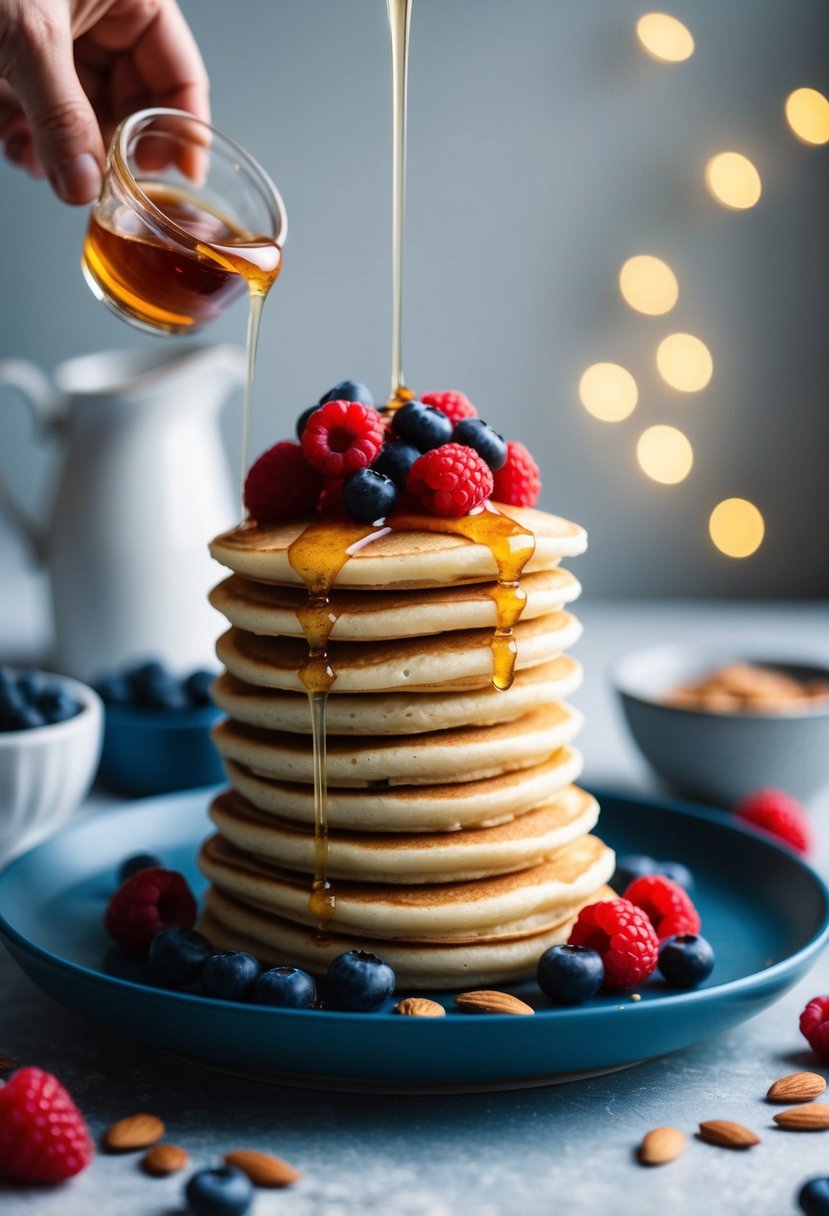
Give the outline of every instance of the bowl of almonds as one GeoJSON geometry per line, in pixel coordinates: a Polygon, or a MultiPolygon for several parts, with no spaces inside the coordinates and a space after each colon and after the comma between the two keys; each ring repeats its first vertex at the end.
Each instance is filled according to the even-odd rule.
{"type": "Polygon", "coordinates": [[[611,676],[629,731],[642,754],[655,773],[676,792],[696,800],[730,808],[749,793],[762,787],[776,787],[808,802],[829,784],[829,663],[790,655],[749,655],[704,650],[691,646],[665,644],[630,653],[618,660],[611,676]]]}

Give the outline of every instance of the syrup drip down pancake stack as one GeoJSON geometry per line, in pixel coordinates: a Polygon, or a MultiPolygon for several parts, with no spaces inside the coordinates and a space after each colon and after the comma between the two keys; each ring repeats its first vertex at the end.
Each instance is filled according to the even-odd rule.
{"type": "Polygon", "coordinates": [[[580,683],[580,665],[565,652],[579,639],[580,625],[568,609],[581,588],[559,561],[583,551],[587,538],[578,526],[532,508],[490,506],[459,520],[410,515],[383,527],[333,520],[242,526],[215,539],[210,551],[231,573],[210,598],[231,625],[216,647],[224,668],[213,695],[228,716],[214,732],[231,787],[216,798],[210,812],[217,831],[203,846],[199,865],[210,882],[202,928],[218,949],[246,949],[268,964],[292,964],[322,975],[333,958],[352,947],[373,951],[394,967],[401,987],[449,987],[502,982],[531,975],[543,950],[566,939],[580,907],[610,894],[605,887],[614,869],[613,853],[592,833],[599,811],[592,797],[575,786],[581,760],[573,744],[582,719],[565,699],[580,683]]]}

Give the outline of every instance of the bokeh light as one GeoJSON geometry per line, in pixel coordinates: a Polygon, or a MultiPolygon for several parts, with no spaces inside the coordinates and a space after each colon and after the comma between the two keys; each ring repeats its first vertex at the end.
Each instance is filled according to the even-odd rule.
{"type": "Polygon", "coordinates": [[[787,120],[794,134],[805,143],[817,145],[829,142],[829,100],[820,92],[811,88],[800,88],[791,93],[785,102],[785,112],[787,120]]]}
{"type": "Polygon", "coordinates": [[[665,425],[656,425],[645,430],[638,440],[636,452],[639,464],[643,471],[652,479],[663,484],[676,484],[684,480],[690,472],[693,464],[693,450],[690,442],[683,432],[674,427],[665,425]]]}
{"type": "Polygon", "coordinates": [[[670,311],[677,302],[679,291],[676,275],[665,262],[653,255],[637,255],[628,259],[622,266],[619,277],[619,284],[622,296],[633,309],[649,315],[661,315],[670,311]]]}
{"type": "Polygon", "coordinates": [[[754,504],[742,498],[730,498],[719,503],[712,512],[709,521],[709,533],[714,546],[727,556],[735,558],[744,558],[754,553],[762,543],[765,532],[765,526],[762,514],[754,504]]]}
{"type": "Polygon", "coordinates": [[[751,208],[758,202],[762,192],[762,186],[759,172],[751,161],[740,153],[732,152],[723,152],[712,157],[708,162],[705,169],[705,182],[710,193],[714,199],[730,209],[741,210],[751,208]]]}
{"type": "Polygon", "coordinates": [[[635,379],[627,369],[615,363],[604,362],[594,364],[587,368],[580,379],[579,388],[579,395],[584,408],[595,417],[605,422],[616,422],[625,419],[633,412],[638,400],[638,389],[635,379]]]}
{"type": "Polygon", "coordinates": [[[666,337],[658,346],[656,359],[659,372],[668,385],[682,392],[698,392],[707,386],[713,374],[713,360],[707,345],[695,336],[687,333],[675,333],[666,337]]]}
{"type": "Polygon", "coordinates": [[[673,63],[684,61],[692,55],[694,50],[694,39],[687,27],[675,17],[665,13],[654,12],[643,15],[638,21],[636,28],[637,37],[645,51],[652,57],[662,62],[673,63]]]}

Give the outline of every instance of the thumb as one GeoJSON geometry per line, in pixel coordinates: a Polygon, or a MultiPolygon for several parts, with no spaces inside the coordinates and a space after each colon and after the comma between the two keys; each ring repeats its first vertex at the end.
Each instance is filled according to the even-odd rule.
{"type": "Polygon", "coordinates": [[[74,67],[72,38],[68,23],[42,13],[39,21],[30,23],[26,32],[18,31],[17,45],[12,48],[1,73],[13,88],[26,115],[37,156],[56,194],[68,204],[90,203],[101,191],[104,150],[100,129],[89,101],[82,89],[74,67]]]}

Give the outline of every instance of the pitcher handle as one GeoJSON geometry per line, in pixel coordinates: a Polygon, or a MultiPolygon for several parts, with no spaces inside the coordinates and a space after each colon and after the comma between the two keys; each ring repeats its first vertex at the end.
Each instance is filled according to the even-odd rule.
{"type": "MultiPolygon", "coordinates": [[[[0,390],[7,387],[16,390],[28,407],[34,419],[38,437],[42,438],[53,429],[60,415],[60,399],[43,372],[33,364],[21,359],[0,359],[0,390]]],[[[16,501],[4,473],[0,467],[0,512],[4,512],[13,525],[24,538],[37,558],[43,559],[43,538],[38,527],[16,501]]]]}

